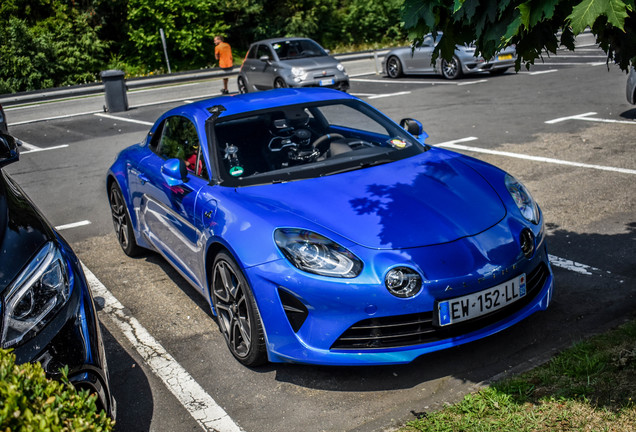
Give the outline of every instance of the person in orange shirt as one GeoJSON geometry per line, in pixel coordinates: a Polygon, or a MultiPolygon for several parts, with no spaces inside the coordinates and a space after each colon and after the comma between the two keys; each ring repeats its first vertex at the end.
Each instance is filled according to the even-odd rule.
{"type": "MultiPolygon", "coordinates": [[[[219,63],[219,67],[228,72],[232,71],[233,67],[233,60],[231,48],[229,44],[225,42],[223,36],[217,36],[214,38],[215,50],[215,57],[219,63]]],[[[223,84],[224,88],[220,90],[222,94],[228,94],[228,82],[229,78],[225,77],[223,80],[223,84]]]]}

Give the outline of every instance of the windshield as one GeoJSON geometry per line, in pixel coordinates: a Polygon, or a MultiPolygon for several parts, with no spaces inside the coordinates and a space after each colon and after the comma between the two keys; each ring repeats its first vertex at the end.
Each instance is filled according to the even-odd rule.
{"type": "Polygon", "coordinates": [[[218,119],[214,126],[211,144],[222,184],[228,186],[243,186],[290,181],[335,174],[390,162],[419,154],[427,149],[404,130],[368,105],[356,100],[335,101],[331,101],[280,107],[218,119]]]}
{"type": "Polygon", "coordinates": [[[312,57],[327,56],[327,53],[315,41],[308,39],[301,40],[289,40],[271,43],[280,61],[281,60],[286,60],[300,58],[312,57]]]}

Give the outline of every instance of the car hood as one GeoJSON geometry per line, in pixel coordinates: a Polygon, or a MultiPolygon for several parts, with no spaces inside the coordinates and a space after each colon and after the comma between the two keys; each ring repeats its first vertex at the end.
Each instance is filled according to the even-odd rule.
{"type": "Polygon", "coordinates": [[[48,239],[52,238],[53,232],[46,222],[23,192],[4,171],[0,170],[0,293],[4,292],[8,286],[17,276],[24,267],[48,239]]]}
{"type": "Polygon", "coordinates": [[[290,67],[297,67],[307,69],[332,68],[335,68],[339,62],[333,58],[329,56],[321,56],[319,57],[308,57],[304,58],[292,59],[281,60],[281,62],[290,67]]]}
{"type": "Polygon", "coordinates": [[[488,182],[473,169],[461,161],[462,156],[434,149],[418,156],[374,167],[318,178],[287,183],[240,188],[238,192],[245,198],[280,208],[321,226],[362,246],[379,249],[396,249],[418,247],[444,243],[480,233],[495,225],[505,217],[506,209],[501,199],[488,182]]]}

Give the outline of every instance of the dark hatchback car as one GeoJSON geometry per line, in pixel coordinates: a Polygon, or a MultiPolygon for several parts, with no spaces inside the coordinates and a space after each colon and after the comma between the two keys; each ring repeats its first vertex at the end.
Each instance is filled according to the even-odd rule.
{"type": "Polygon", "coordinates": [[[290,87],[327,87],[345,91],[349,89],[349,78],[343,65],[337,60],[328,54],[317,42],[307,38],[279,38],[263,40],[253,43],[250,47],[241,67],[237,81],[239,92],[244,93],[275,88],[290,87]]]}
{"type": "Polygon", "coordinates": [[[5,171],[3,167],[20,159],[15,138],[0,132],[0,346],[13,349],[18,363],[40,362],[48,377],[55,378],[60,377],[60,369],[67,364],[69,381],[78,389],[87,389],[98,396],[97,405],[114,418],[114,402],[109,389],[107,366],[100,328],[93,300],[79,260],[66,242],[52,227],[20,187],[5,171]]]}

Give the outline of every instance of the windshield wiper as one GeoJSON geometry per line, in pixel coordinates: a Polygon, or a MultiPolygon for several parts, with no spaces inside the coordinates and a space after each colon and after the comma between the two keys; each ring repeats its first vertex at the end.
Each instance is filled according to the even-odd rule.
{"type": "Polygon", "coordinates": [[[356,170],[363,169],[388,163],[395,161],[392,159],[379,159],[374,161],[362,162],[358,164],[337,170],[336,170],[321,174],[320,176],[326,176],[333,175],[356,170]]]}

